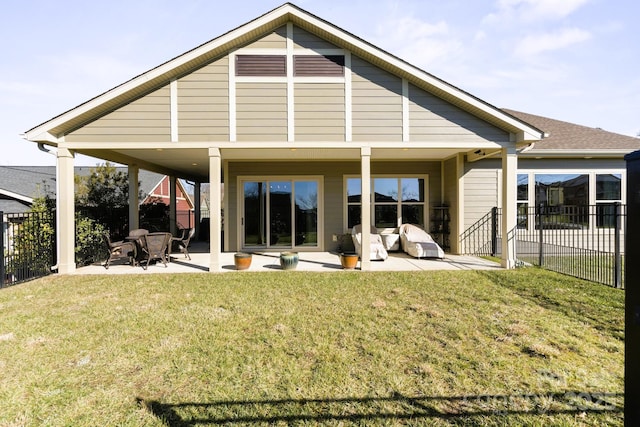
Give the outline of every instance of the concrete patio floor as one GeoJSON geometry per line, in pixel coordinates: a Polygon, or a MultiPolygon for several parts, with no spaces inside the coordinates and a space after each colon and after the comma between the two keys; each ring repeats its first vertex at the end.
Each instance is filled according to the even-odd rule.
{"type": "MultiPolygon", "coordinates": [[[[197,242],[190,249],[191,260],[186,259],[182,253],[172,253],[172,261],[165,267],[162,262],[151,263],[146,271],[140,266],[133,267],[123,261],[114,261],[107,270],[100,264],[96,264],[77,268],[76,274],[141,274],[164,273],[187,273],[208,272],[209,259],[208,244],[197,242]]],[[[390,252],[387,261],[371,261],[371,271],[415,271],[438,270],[483,270],[502,269],[499,264],[478,257],[453,255],[447,254],[443,260],[431,259],[416,259],[402,252],[390,252]]],[[[299,252],[299,263],[296,270],[301,271],[332,272],[343,271],[338,254],[330,252],[299,252]]],[[[250,269],[244,271],[263,272],[273,272],[282,271],[279,262],[279,252],[254,252],[250,269]]],[[[222,252],[221,273],[236,271],[234,265],[234,252],[222,252]]],[[[356,269],[360,271],[360,261],[356,269]]]]}

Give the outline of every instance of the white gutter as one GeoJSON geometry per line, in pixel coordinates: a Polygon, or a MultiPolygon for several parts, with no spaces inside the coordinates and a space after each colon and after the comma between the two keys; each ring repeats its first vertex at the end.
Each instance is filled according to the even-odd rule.
{"type": "MultiPolygon", "coordinates": [[[[49,149],[45,147],[41,142],[37,144],[39,150],[45,153],[52,155],[56,157],[56,204],[59,196],[59,182],[60,182],[58,174],[57,155],[57,149],[55,153],[49,149]]],[[[60,239],[56,238],[56,261],[60,252],[60,239]]],[[[60,215],[56,214],[56,234],[60,228],[60,221],[59,216],[60,215]]],[[[58,263],[57,263],[49,268],[53,271],[58,270],[58,263]]]]}

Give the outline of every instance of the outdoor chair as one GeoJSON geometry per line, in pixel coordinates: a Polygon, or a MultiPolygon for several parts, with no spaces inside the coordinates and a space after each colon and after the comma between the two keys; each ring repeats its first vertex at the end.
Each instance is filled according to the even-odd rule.
{"type": "Polygon", "coordinates": [[[108,232],[103,233],[103,238],[109,252],[109,256],[104,265],[105,269],[109,268],[111,262],[115,259],[128,258],[130,263],[135,266],[136,249],[136,245],[132,242],[124,241],[118,241],[112,242],[108,232]]]}
{"type": "Polygon", "coordinates": [[[444,252],[441,247],[437,244],[429,234],[421,228],[415,225],[409,224],[403,224],[400,228],[400,238],[402,249],[408,254],[414,257],[421,258],[444,258],[444,252]]]}
{"type": "Polygon", "coordinates": [[[142,249],[141,264],[146,271],[150,261],[158,259],[161,260],[166,268],[168,259],[167,251],[169,242],[171,241],[171,233],[150,233],[141,235],[142,249]],[[143,265],[142,261],[147,261],[143,265]]]}
{"type": "Polygon", "coordinates": [[[190,255],[188,251],[189,244],[195,233],[195,227],[190,229],[182,229],[181,237],[177,238],[173,238],[171,243],[175,242],[181,252],[185,254],[185,258],[191,261],[190,255]]]}
{"type": "Polygon", "coordinates": [[[352,239],[357,253],[363,260],[363,254],[369,254],[370,260],[385,260],[388,258],[388,254],[381,237],[376,228],[377,227],[371,226],[370,233],[370,249],[362,248],[362,226],[359,224],[353,227],[352,232],[352,239]]]}

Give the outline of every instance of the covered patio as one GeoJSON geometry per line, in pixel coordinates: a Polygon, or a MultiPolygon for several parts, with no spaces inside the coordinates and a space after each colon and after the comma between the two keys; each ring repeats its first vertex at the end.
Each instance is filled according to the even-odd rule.
{"type": "MultiPolygon", "coordinates": [[[[76,269],[75,274],[105,274],[109,275],[118,274],[160,274],[183,273],[199,273],[208,272],[210,256],[208,242],[195,242],[189,249],[191,260],[186,259],[181,253],[172,253],[171,261],[166,267],[160,262],[150,265],[146,271],[141,267],[133,267],[124,261],[116,261],[111,264],[109,269],[105,269],[102,264],[95,264],[76,269]]],[[[401,252],[394,252],[389,254],[389,258],[383,261],[370,261],[370,271],[386,272],[411,271],[462,270],[493,270],[502,268],[498,263],[472,256],[456,255],[447,254],[444,259],[418,259],[401,252]]],[[[236,271],[234,264],[234,252],[222,252],[220,256],[221,264],[220,272],[227,272],[241,274],[245,271],[256,272],[270,272],[286,274],[279,264],[279,252],[259,252],[253,253],[251,266],[248,270],[236,271]]],[[[339,259],[339,254],[334,252],[300,252],[298,265],[295,271],[334,272],[344,272],[339,259]]],[[[361,265],[359,260],[356,270],[360,271],[361,265]]]]}

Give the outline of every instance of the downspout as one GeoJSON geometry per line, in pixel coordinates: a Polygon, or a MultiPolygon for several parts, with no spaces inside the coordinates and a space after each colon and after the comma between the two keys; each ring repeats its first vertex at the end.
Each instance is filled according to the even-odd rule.
{"type": "MultiPolygon", "coordinates": [[[[59,195],[59,182],[57,160],[57,152],[53,153],[50,149],[46,148],[43,143],[38,143],[38,149],[43,152],[52,155],[56,158],[56,200],[59,195]]],[[[58,255],[60,252],[60,244],[59,240],[56,235],[56,260],[58,259],[58,255]]],[[[59,229],[59,216],[56,212],[56,234],[59,229]]],[[[50,267],[51,271],[55,271],[58,270],[58,262],[56,264],[50,267]]]]}

